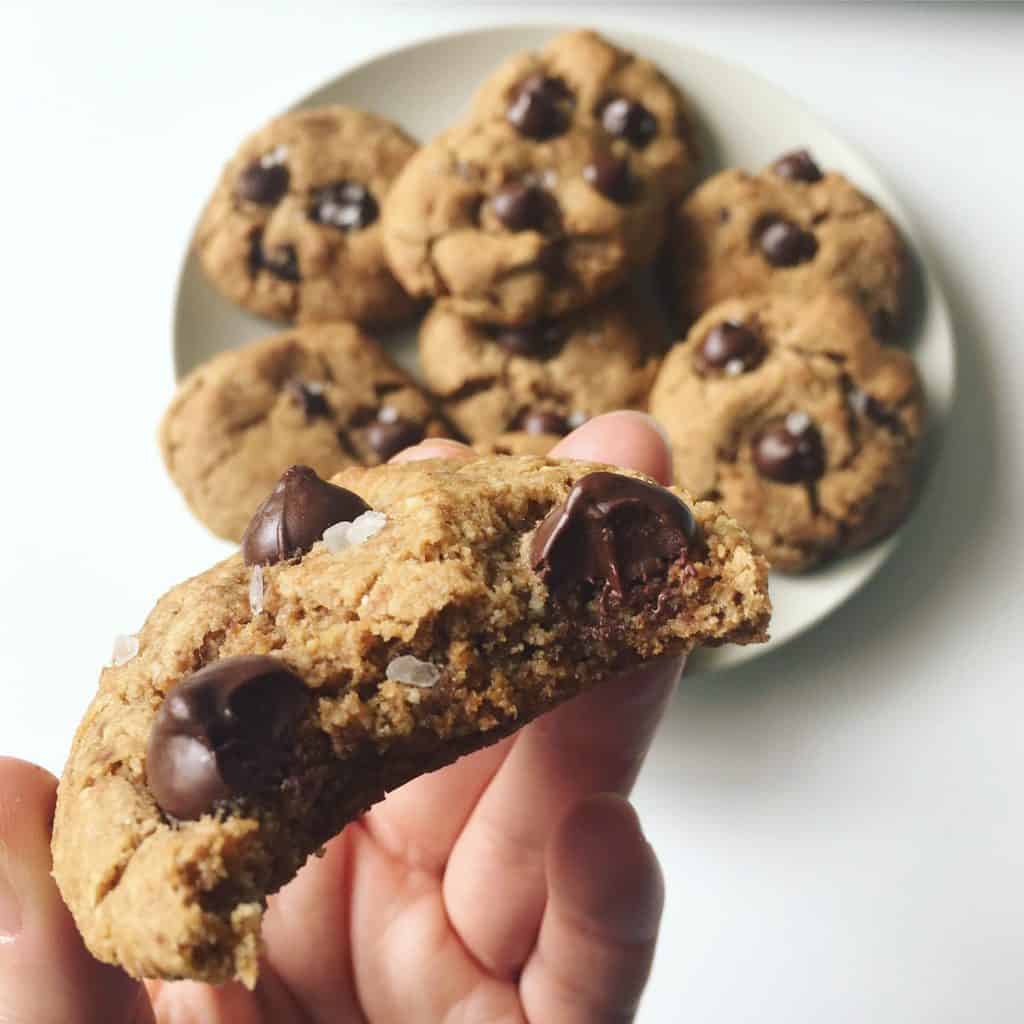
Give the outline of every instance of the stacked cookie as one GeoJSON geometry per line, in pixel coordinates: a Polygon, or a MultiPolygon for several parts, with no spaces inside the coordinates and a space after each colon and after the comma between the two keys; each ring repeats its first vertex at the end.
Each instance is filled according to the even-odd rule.
{"type": "Polygon", "coordinates": [[[684,96],[658,68],[588,30],[553,38],[540,52],[513,56],[479,87],[461,120],[419,149],[398,126],[372,114],[334,106],[284,115],[251,137],[228,164],[197,230],[195,245],[203,269],[224,295],[259,315],[296,322],[286,333],[221,355],[183,381],[160,433],[166,464],[197,515],[218,533],[236,540],[261,496],[288,465],[302,461],[326,476],[352,465],[376,465],[411,443],[444,434],[470,441],[482,453],[545,454],[562,435],[594,415],[620,408],[649,408],[671,434],[680,481],[701,497],[719,498],[747,527],[776,567],[798,571],[882,536],[900,522],[909,503],[911,470],[923,417],[921,390],[910,358],[881,344],[898,338],[905,320],[908,257],[898,231],[883,211],[838,173],[823,173],[805,151],[792,152],[756,175],[731,168],[693,189],[699,155],[695,117],[684,96]],[[419,330],[419,386],[359,327],[408,321],[431,301],[419,330]],[[648,296],[658,275],[671,312],[690,330],[665,356],[663,315],[648,296]]]}

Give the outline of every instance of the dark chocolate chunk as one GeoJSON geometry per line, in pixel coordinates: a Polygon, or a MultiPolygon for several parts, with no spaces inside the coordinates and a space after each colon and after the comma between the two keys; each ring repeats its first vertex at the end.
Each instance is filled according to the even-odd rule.
{"type": "Polygon", "coordinates": [[[607,101],[601,111],[601,122],[604,129],[609,135],[625,138],[634,148],[642,149],[654,138],[658,130],[658,122],[652,113],[641,103],[618,95],[607,101]]]}
{"type": "Polygon", "coordinates": [[[764,349],[760,338],[754,329],[742,323],[727,320],[714,325],[705,336],[700,346],[699,357],[704,366],[733,373],[744,373],[759,364],[764,354],[764,349]]]}
{"type": "Polygon", "coordinates": [[[812,183],[822,180],[823,175],[821,170],[806,149],[800,149],[785,154],[776,160],[771,167],[772,171],[777,175],[788,180],[812,183]]]}
{"type": "Polygon", "coordinates": [[[589,185],[604,196],[619,204],[627,202],[632,195],[633,187],[633,180],[628,160],[603,153],[594,154],[590,163],[583,168],[583,176],[589,185]]]}
{"type": "Polygon", "coordinates": [[[495,215],[502,225],[512,231],[539,230],[543,225],[548,204],[547,196],[540,187],[532,185],[510,185],[495,194],[491,201],[495,215]]]}
{"type": "Polygon", "coordinates": [[[365,185],[355,181],[343,180],[314,189],[307,213],[311,220],[348,232],[364,229],[378,219],[379,207],[373,195],[365,185]]]}
{"type": "Polygon", "coordinates": [[[176,684],[168,693],[155,718],[147,744],[146,772],[149,788],[160,807],[175,818],[194,819],[213,809],[217,802],[263,790],[278,783],[293,748],[296,728],[309,705],[309,690],[279,659],[267,656],[238,656],[216,661],[176,684]]]}
{"type": "Polygon", "coordinates": [[[809,261],[815,256],[818,247],[815,236],[784,218],[774,215],[770,215],[760,219],[755,226],[755,239],[765,258],[771,265],[779,267],[790,267],[809,261]]]}
{"type": "Polygon", "coordinates": [[[824,474],[826,463],[824,445],[820,431],[807,414],[799,411],[769,421],[753,437],[753,461],[758,472],[768,479],[785,484],[806,483],[819,479],[824,474]]]}
{"type": "Polygon", "coordinates": [[[294,378],[286,384],[286,389],[290,396],[301,405],[308,421],[329,415],[329,406],[323,394],[323,385],[317,382],[308,382],[294,378]]]}
{"type": "Polygon", "coordinates": [[[366,442],[379,458],[383,462],[404,449],[420,442],[424,437],[424,429],[422,424],[404,417],[389,407],[384,407],[378,411],[376,420],[367,427],[365,433],[366,442]]]}
{"type": "Polygon", "coordinates": [[[244,560],[248,565],[272,564],[304,554],[320,539],[327,528],[339,522],[349,522],[370,508],[361,498],[352,492],[325,482],[309,466],[295,465],[286,470],[271,493],[257,509],[246,529],[240,544],[244,560]]]}
{"type": "Polygon", "coordinates": [[[495,327],[493,335],[495,342],[512,354],[534,358],[540,358],[552,355],[563,343],[567,333],[564,325],[556,321],[545,320],[519,327],[495,327]]]}
{"type": "Polygon", "coordinates": [[[513,425],[514,429],[530,434],[547,434],[563,436],[570,432],[570,426],[566,418],[553,410],[532,408],[523,410],[515,419],[513,425]]]}
{"type": "Polygon", "coordinates": [[[575,484],[565,502],[550,512],[537,529],[530,548],[531,565],[554,590],[580,582],[603,583],[621,598],[635,585],[664,579],[673,562],[703,556],[702,533],[690,509],[668,490],[644,481],[610,472],[589,473],[575,484]]]}
{"type": "Polygon", "coordinates": [[[573,95],[562,79],[537,74],[529,77],[520,83],[506,111],[506,118],[522,135],[539,140],[551,138],[564,132],[568,126],[570,109],[573,102],[573,95]]]}
{"type": "Polygon", "coordinates": [[[261,205],[272,206],[284,196],[288,189],[290,178],[288,167],[283,163],[264,164],[261,160],[256,160],[245,167],[236,180],[235,192],[241,199],[261,205]]]}

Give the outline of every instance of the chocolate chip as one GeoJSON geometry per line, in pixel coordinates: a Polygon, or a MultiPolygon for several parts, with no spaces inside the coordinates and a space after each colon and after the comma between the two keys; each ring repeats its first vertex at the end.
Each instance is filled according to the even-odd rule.
{"type": "Polygon", "coordinates": [[[850,408],[858,415],[868,419],[894,433],[900,434],[904,433],[904,425],[898,414],[883,404],[877,399],[849,382],[847,386],[847,398],[850,408]]]}
{"type": "Polygon", "coordinates": [[[564,325],[556,321],[545,320],[519,327],[495,328],[493,335],[495,342],[512,354],[533,358],[539,358],[551,355],[565,341],[566,329],[564,325]]]}
{"type": "Polygon", "coordinates": [[[570,430],[570,426],[566,418],[553,410],[543,409],[524,409],[513,422],[513,429],[530,434],[548,434],[560,436],[566,435],[570,430]]]}
{"type": "Polygon", "coordinates": [[[632,585],[665,579],[672,563],[700,555],[703,546],[701,531],[689,508],[669,491],[644,481],[610,472],[594,472],[577,481],[564,503],[548,514],[536,531],[530,549],[531,565],[553,590],[584,581],[595,583],[602,582],[622,598],[632,585]]]}
{"type": "Polygon", "coordinates": [[[272,564],[304,554],[319,540],[328,527],[342,521],[351,521],[370,508],[357,494],[323,481],[309,466],[295,465],[286,470],[270,494],[255,512],[242,538],[241,547],[244,560],[248,565],[272,564]]]}
{"type": "Polygon", "coordinates": [[[763,476],[776,482],[790,484],[814,481],[821,477],[825,470],[825,451],[820,431],[805,412],[793,412],[788,415],[771,420],[753,437],[753,461],[758,472],[763,476]]]}
{"type": "Polygon", "coordinates": [[[797,225],[779,216],[770,215],[759,220],[755,226],[755,238],[766,260],[774,266],[794,266],[811,260],[817,252],[817,242],[813,234],[805,231],[797,225]]]}
{"type": "Polygon", "coordinates": [[[823,175],[821,170],[806,149],[800,149],[785,154],[776,160],[771,166],[772,171],[777,175],[788,180],[813,183],[822,179],[823,175]]]}
{"type": "Polygon", "coordinates": [[[354,181],[343,180],[317,188],[313,191],[308,213],[310,220],[348,232],[363,229],[378,219],[379,208],[375,198],[365,185],[354,181]]]}
{"type": "Polygon", "coordinates": [[[268,206],[274,205],[288,190],[290,175],[288,168],[284,163],[275,163],[267,164],[257,159],[245,167],[236,180],[235,192],[241,199],[261,205],[268,206]]]}
{"type": "Polygon", "coordinates": [[[573,100],[572,94],[562,79],[536,74],[521,82],[506,112],[506,118],[522,135],[539,140],[551,138],[564,132],[568,126],[569,113],[573,100]]]}
{"type": "Polygon", "coordinates": [[[269,656],[237,656],[216,661],[176,684],[168,693],[155,718],[147,745],[146,770],[148,786],[161,809],[178,819],[194,819],[211,810],[219,801],[256,792],[278,783],[294,743],[295,731],[309,704],[309,692],[304,683],[277,659],[269,656]]]}
{"type": "Polygon", "coordinates": [[[297,283],[300,279],[297,253],[295,247],[289,244],[283,244],[268,250],[262,248],[259,253],[259,266],[282,280],[297,283]]]}
{"type": "Polygon", "coordinates": [[[379,458],[383,462],[404,449],[420,442],[424,437],[424,429],[421,423],[405,418],[389,407],[384,407],[377,413],[377,419],[366,428],[365,435],[366,442],[379,458]]]}
{"type": "Polygon", "coordinates": [[[603,195],[617,203],[624,203],[630,198],[633,188],[633,181],[628,160],[602,153],[594,155],[591,162],[583,168],[583,177],[590,186],[603,195]]]}
{"type": "Polygon", "coordinates": [[[491,204],[495,215],[502,224],[511,231],[537,230],[542,227],[548,205],[546,195],[542,189],[536,186],[511,185],[496,193],[492,199],[491,204]]]}
{"type": "Polygon", "coordinates": [[[609,135],[625,138],[634,148],[642,149],[654,138],[658,130],[658,121],[647,108],[637,101],[619,96],[610,99],[601,110],[601,122],[604,129],[609,135]]]}
{"type": "Polygon", "coordinates": [[[699,350],[700,359],[704,366],[725,371],[731,375],[746,372],[759,364],[765,352],[760,338],[752,328],[739,322],[727,320],[714,325],[705,336],[699,350]]]}
{"type": "Polygon", "coordinates": [[[323,394],[323,385],[316,382],[307,382],[295,379],[288,382],[285,387],[290,396],[301,405],[308,421],[329,415],[329,406],[323,394]]]}

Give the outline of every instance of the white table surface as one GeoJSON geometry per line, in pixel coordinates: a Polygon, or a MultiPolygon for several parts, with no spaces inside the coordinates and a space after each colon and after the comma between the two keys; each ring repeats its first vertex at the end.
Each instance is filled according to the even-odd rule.
{"type": "Polygon", "coordinates": [[[115,634],[135,630],[158,594],[225,551],[186,512],[160,465],[153,432],[171,391],[170,316],[175,276],[198,206],[235,141],[264,118],[352,62],[427,34],[512,20],[588,23],[668,34],[750,66],[804,99],[874,160],[913,215],[951,299],[960,343],[960,397],[945,456],[910,537],[873,583],[811,635],[739,671],[689,682],[674,704],[636,792],[646,828],[665,865],[669,890],[663,939],[641,1021],[709,1024],[926,1024],[1010,1024],[1024,1019],[1024,563],[1020,526],[1024,507],[1024,119],[1024,8],[935,7],[808,9],[501,5],[486,8],[288,3],[37,3],[0,7],[0,231],[0,296],[4,315],[0,482],[0,750],[58,768],[115,634]]]}

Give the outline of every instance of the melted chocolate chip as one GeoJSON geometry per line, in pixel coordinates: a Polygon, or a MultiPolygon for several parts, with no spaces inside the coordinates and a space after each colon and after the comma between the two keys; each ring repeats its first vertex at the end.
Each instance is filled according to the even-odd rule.
{"type": "Polygon", "coordinates": [[[295,283],[300,281],[297,253],[295,247],[289,244],[283,244],[268,250],[261,248],[258,255],[259,267],[266,270],[275,276],[283,280],[295,283]]]}
{"type": "Polygon", "coordinates": [[[568,434],[571,428],[566,418],[553,410],[532,408],[523,410],[516,418],[513,423],[513,429],[530,434],[548,434],[562,436],[568,434]]]}
{"type": "Polygon", "coordinates": [[[295,465],[286,470],[271,493],[257,509],[246,529],[240,544],[244,560],[248,565],[272,564],[305,554],[320,539],[327,528],[339,522],[352,520],[370,508],[357,494],[323,481],[309,466],[295,465]]]}
{"type": "Polygon", "coordinates": [[[642,149],[654,138],[658,130],[658,122],[652,113],[642,104],[637,101],[620,96],[611,98],[601,110],[601,122],[604,129],[609,135],[625,138],[634,148],[642,149]]]}
{"type": "Polygon", "coordinates": [[[319,383],[296,380],[289,381],[286,385],[286,389],[290,396],[301,405],[308,421],[329,415],[329,406],[323,394],[323,386],[319,383]]]}
{"type": "Polygon", "coordinates": [[[757,333],[750,327],[741,323],[727,320],[713,326],[705,336],[699,350],[700,359],[704,366],[725,371],[731,374],[746,372],[759,364],[764,354],[763,345],[757,333]]]}
{"type": "Polygon", "coordinates": [[[312,194],[308,215],[311,220],[346,232],[364,229],[378,219],[379,207],[374,197],[366,186],[358,182],[343,180],[316,189],[312,194]]]}
{"type": "Polygon", "coordinates": [[[533,358],[540,358],[549,356],[561,346],[566,336],[566,327],[557,321],[546,320],[519,327],[510,327],[496,328],[493,335],[495,342],[512,354],[533,358]]]}
{"type": "Polygon", "coordinates": [[[175,818],[194,819],[211,810],[218,801],[259,791],[279,782],[285,764],[294,744],[295,731],[309,704],[309,692],[303,682],[276,658],[265,656],[239,656],[216,661],[174,685],[158,711],[148,741],[146,763],[147,784],[160,807],[175,818]]]}
{"type": "Polygon", "coordinates": [[[290,174],[286,165],[282,163],[265,164],[257,159],[245,167],[236,179],[235,192],[241,199],[261,205],[271,206],[280,200],[288,190],[290,174]]]}
{"type": "Polygon", "coordinates": [[[379,458],[383,462],[404,449],[420,442],[424,437],[424,429],[422,424],[404,417],[389,407],[384,407],[377,413],[377,419],[366,428],[365,435],[366,442],[379,458]]]}
{"type": "Polygon", "coordinates": [[[666,578],[670,565],[703,549],[701,531],[689,508],[669,491],[644,481],[608,472],[594,472],[577,481],[564,503],[550,512],[537,529],[530,548],[531,565],[554,590],[581,582],[602,583],[621,598],[633,587],[666,578]]]}
{"type": "Polygon", "coordinates": [[[522,135],[539,140],[551,138],[564,132],[568,126],[569,113],[573,100],[572,94],[562,79],[535,74],[521,82],[506,112],[506,118],[522,135]]]}
{"type": "Polygon", "coordinates": [[[770,421],[753,437],[753,461],[758,472],[765,477],[776,482],[790,484],[811,482],[821,477],[825,470],[825,451],[820,431],[806,413],[794,412],[770,421]]]}
{"type": "Polygon", "coordinates": [[[594,155],[591,162],[584,167],[583,176],[589,185],[604,196],[619,204],[628,202],[633,190],[633,180],[628,160],[602,153],[594,155]]]}
{"type": "Polygon", "coordinates": [[[502,224],[511,231],[537,230],[542,227],[547,209],[547,197],[543,190],[536,186],[511,185],[506,187],[493,196],[491,203],[495,215],[502,224]]]}
{"type": "Polygon", "coordinates": [[[765,259],[773,266],[782,267],[794,266],[811,260],[817,252],[817,242],[813,234],[804,230],[797,225],[779,216],[771,215],[760,219],[755,227],[755,238],[765,259]]]}
{"type": "Polygon", "coordinates": [[[806,149],[800,149],[785,154],[776,160],[771,166],[772,171],[777,175],[788,180],[812,183],[822,180],[823,175],[821,170],[806,149]]]}

